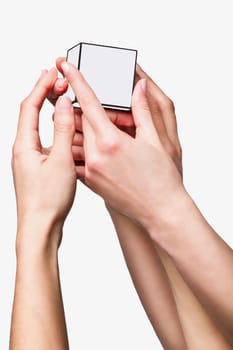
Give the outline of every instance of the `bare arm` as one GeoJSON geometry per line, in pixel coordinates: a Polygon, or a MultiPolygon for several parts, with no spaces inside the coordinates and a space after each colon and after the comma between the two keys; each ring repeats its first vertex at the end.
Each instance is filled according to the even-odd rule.
{"type": "MultiPolygon", "coordinates": [[[[49,245],[46,239],[36,240],[31,241],[27,238],[27,243],[17,251],[17,265],[14,304],[12,314],[12,320],[10,350],[33,349],[36,342],[36,349],[53,349],[64,350],[69,348],[66,327],[60,284],[57,251],[58,247],[54,244],[49,245]]],[[[36,222],[34,217],[32,222],[25,226],[18,234],[22,236],[29,235],[44,237],[47,235],[56,235],[62,232],[56,232],[56,229],[52,229],[47,224],[43,225],[40,219],[36,222]]]]}
{"type": "MultiPolygon", "coordinates": [[[[170,331],[166,332],[166,317],[161,317],[162,313],[156,313],[159,309],[157,304],[158,300],[154,297],[158,292],[157,283],[160,284],[159,290],[162,292],[162,301],[159,305],[173,316],[168,318],[176,320],[176,327],[181,328],[188,350],[195,350],[200,348],[213,349],[230,349],[230,347],[219,329],[188,286],[175,266],[168,254],[149,238],[147,232],[124,216],[113,210],[109,209],[112,218],[115,225],[120,243],[130,272],[136,288],[146,311],[150,319],[155,331],[159,329],[158,336],[164,335],[168,341],[174,338],[167,336],[173,332],[170,331]],[[170,292],[172,289],[172,297],[170,292]]],[[[166,110],[166,104],[162,105],[158,103],[155,94],[156,92],[160,94],[160,98],[166,98],[161,90],[150,80],[150,84],[148,88],[150,106],[155,126],[157,129],[162,142],[167,149],[179,172],[182,173],[182,159],[179,145],[179,141],[175,123],[175,114],[171,111],[168,117],[166,110]]],[[[177,330],[175,339],[182,339],[182,334],[177,330]]],[[[139,75],[146,75],[139,70],[139,75]]]]}
{"type": "Polygon", "coordinates": [[[226,244],[208,224],[190,198],[187,196],[176,200],[176,207],[179,213],[174,210],[174,214],[170,223],[164,224],[160,234],[152,228],[151,235],[164,249],[171,257],[177,268],[198,299],[205,308],[218,327],[233,346],[233,305],[232,301],[233,285],[233,256],[231,248],[226,244]]]}
{"type": "Polygon", "coordinates": [[[16,246],[17,264],[14,303],[12,313],[12,317],[10,341],[10,350],[29,350],[33,349],[44,350],[56,349],[61,350],[68,350],[68,341],[59,276],[58,259],[58,250],[62,237],[63,224],[73,202],[76,186],[76,172],[72,152],[72,144],[75,128],[73,108],[70,101],[65,98],[61,98],[56,102],[54,117],[54,139],[50,152],[42,147],[39,135],[39,120],[40,108],[57,80],[57,72],[55,68],[48,72],[44,71],[30,95],[22,102],[21,107],[16,138],[13,150],[12,164],[17,204],[17,233],[16,246]]]}
{"type": "MultiPolygon", "coordinates": [[[[166,339],[169,335],[168,343],[173,339],[184,339],[189,350],[195,350],[200,348],[213,349],[231,349],[225,339],[191,290],[184,281],[170,257],[157,245],[151,241],[147,232],[124,216],[109,208],[127,264],[136,288],[153,326],[155,330],[159,329],[163,336],[163,330],[166,339]],[[167,330],[166,325],[167,319],[175,320],[176,324],[173,329],[178,328],[175,332],[175,337],[171,336],[172,330],[167,330]],[[172,315],[166,318],[166,312],[159,312],[159,306],[172,315]],[[154,295],[160,295],[159,301],[154,295]]],[[[167,149],[179,172],[182,174],[182,157],[176,125],[176,119],[174,111],[167,108],[167,103],[162,103],[163,101],[167,102],[167,98],[164,94],[146,74],[138,66],[137,73],[137,79],[144,77],[148,79],[148,100],[154,123],[164,147],[167,149]]]]}
{"type": "Polygon", "coordinates": [[[131,276],[143,306],[150,320],[152,325],[162,344],[166,350],[173,349],[186,349],[185,341],[171,287],[166,273],[158,255],[157,255],[150,239],[143,229],[133,223],[127,218],[109,209],[112,219],[116,229],[121,247],[131,276]]]}
{"type": "Polygon", "coordinates": [[[132,111],[136,130],[133,138],[120,131],[110,122],[107,114],[79,71],[71,65],[63,62],[62,67],[64,73],[79,100],[83,113],[83,120],[85,159],[85,168],[77,167],[78,176],[84,176],[85,182],[90,188],[103,197],[111,208],[139,223],[150,235],[151,239],[158,243],[172,258],[184,279],[221,330],[229,337],[232,332],[232,304],[229,308],[229,297],[233,292],[232,265],[232,254],[231,250],[214,231],[209,229],[199,212],[185,191],[180,173],[177,168],[173,150],[170,146],[169,140],[174,140],[177,153],[180,147],[178,140],[173,137],[177,131],[175,121],[169,127],[169,120],[174,118],[174,106],[155,84],[153,94],[156,98],[152,103],[155,115],[151,114],[149,89],[152,82],[146,78],[139,81],[135,86],[132,100],[132,111]],[[217,276],[222,285],[215,287],[214,280],[217,276]],[[163,118],[158,114],[163,108],[163,118]],[[212,263],[214,255],[216,260],[212,263]]]}
{"type": "Polygon", "coordinates": [[[203,348],[216,350],[221,349],[231,349],[231,347],[219,329],[215,324],[199,301],[188,286],[178,271],[170,257],[160,248],[157,245],[156,249],[166,270],[168,276],[171,283],[173,293],[176,303],[179,317],[188,347],[189,350],[199,349],[203,348]]]}
{"type": "Polygon", "coordinates": [[[154,329],[165,349],[182,349],[195,350],[200,348],[211,349],[222,349],[230,350],[231,348],[198,300],[184,281],[171,260],[168,255],[152,242],[147,233],[141,228],[127,218],[117,213],[110,209],[110,213],[116,229],[123,253],[131,276],[142,303],[154,329]]]}
{"type": "MultiPolygon", "coordinates": [[[[232,343],[233,323],[233,303],[229,303],[233,290],[233,257],[232,250],[214,231],[206,221],[191,199],[185,194],[185,203],[183,197],[179,207],[179,194],[175,197],[174,202],[170,201],[168,210],[169,214],[166,214],[165,223],[160,225],[159,229],[154,231],[154,235],[158,234],[159,239],[158,243],[165,244],[166,250],[174,259],[173,261],[182,274],[186,282],[183,290],[189,285],[201,304],[205,307],[209,315],[215,322],[217,326],[226,336],[232,343]]],[[[160,89],[142,69],[138,66],[138,74],[140,78],[146,78],[148,81],[148,99],[154,123],[164,147],[170,155],[174,162],[179,172],[182,173],[181,150],[177,130],[175,112],[173,104],[164,94],[160,89]]],[[[168,257],[168,255],[160,254],[160,258],[167,256],[167,259],[163,258],[164,263],[173,269],[167,268],[167,272],[172,271],[176,276],[180,276],[177,280],[183,280],[174,265],[168,257]]],[[[154,222],[155,228],[159,222],[154,222]]]]}

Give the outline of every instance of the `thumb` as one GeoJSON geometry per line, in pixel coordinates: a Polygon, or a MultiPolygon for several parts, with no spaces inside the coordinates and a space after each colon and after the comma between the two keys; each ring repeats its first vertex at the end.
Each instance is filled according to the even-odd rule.
{"type": "Polygon", "coordinates": [[[153,122],[146,94],[147,90],[147,80],[145,79],[141,79],[136,84],[132,98],[132,112],[136,129],[136,136],[141,137],[140,136],[148,138],[154,141],[159,138],[158,137],[153,122]]]}
{"type": "Polygon", "coordinates": [[[58,155],[59,157],[63,154],[67,160],[68,154],[72,155],[72,145],[73,139],[75,132],[75,123],[74,112],[72,104],[70,99],[66,96],[62,96],[58,98],[55,106],[54,121],[54,137],[52,151],[53,155],[58,155]]]}

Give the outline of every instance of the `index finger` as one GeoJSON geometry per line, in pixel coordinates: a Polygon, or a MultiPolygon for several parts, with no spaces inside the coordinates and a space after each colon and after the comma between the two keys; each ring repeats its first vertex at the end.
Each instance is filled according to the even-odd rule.
{"type": "Polygon", "coordinates": [[[96,96],[94,92],[84,78],[79,70],[78,70],[71,64],[67,62],[62,62],[61,65],[64,74],[71,86],[75,94],[83,112],[89,123],[95,132],[101,135],[106,134],[106,127],[109,131],[114,129],[114,125],[110,121],[107,115],[99,101],[96,96]]]}
{"type": "Polygon", "coordinates": [[[56,60],[56,66],[59,72],[62,73],[63,73],[62,66],[61,66],[64,61],[65,63],[66,59],[65,57],[58,57],[56,60]]]}

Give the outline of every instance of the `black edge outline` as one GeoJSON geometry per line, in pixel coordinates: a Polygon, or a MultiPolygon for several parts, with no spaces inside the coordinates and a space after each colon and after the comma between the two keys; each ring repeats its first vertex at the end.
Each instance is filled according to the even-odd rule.
{"type": "MultiPolygon", "coordinates": [[[[107,108],[116,109],[117,111],[117,107],[118,108],[123,110],[124,108],[124,112],[126,109],[127,111],[131,111],[131,106],[123,106],[108,104],[102,103],[100,104],[104,107],[106,106],[107,108]]],[[[78,99],[74,100],[76,101],[72,101],[72,105],[74,103],[80,103],[76,100],[78,99]]],[[[76,108],[81,109],[81,107],[77,107],[79,106],[75,107],[76,108]]]]}
{"type": "MultiPolygon", "coordinates": [[[[92,43],[83,42],[79,43],[82,44],[96,46],[111,48],[123,50],[134,51],[138,52],[137,51],[136,49],[132,49],[120,47],[113,46],[109,45],[99,44],[92,43]]],[[[73,48],[76,46],[77,46],[76,44],[73,48]]]]}
{"type": "MultiPolygon", "coordinates": [[[[137,50],[133,50],[136,52],[135,57],[134,72],[133,82],[132,85],[131,98],[132,100],[132,97],[135,85],[136,74],[136,70],[137,60],[138,52],[137,50]]],[[[130,108],[131,110],[131,105],[130,108]]]]}
{"type": "MultiPolygon", "coordinates": [[[[77,69],[80,70],[81,63],[81,59],[82,47],[83,43],[82,42],[77,45],[75,47],[79,45],[80,45],[80,49],[78,63],[77,69]]],[[[78,101],[76,96],[75,95],[75,100],[71,103],[73,103],[77,102],[78,104],[78,101]]]]}
{"type": "MultiPolygon", "coordinates": [[[[114,105],[106,104],[100,104],[104,107],[103,108],[107,107],[105,108],[115,110],[120,110],[126,112],[130,112],[131,110],[131,109],[128,105],[127,107],[123,106],[114,105]]],[[[81,108],[80,106],[74,106],[74,108],[78,109],[82,109],[81,108]]],[[[75,103],[77,102],[78,104],[78,101],[75,101],[71,103],[75,103]]]]}
{"type": "Polygon", "coordinates": [[[81,63],[81,59],[82,47],[82,43],[80,43],[80,50],[79,54],[78,67],[77,66],[78,70],[80,70],[81,63]]]}

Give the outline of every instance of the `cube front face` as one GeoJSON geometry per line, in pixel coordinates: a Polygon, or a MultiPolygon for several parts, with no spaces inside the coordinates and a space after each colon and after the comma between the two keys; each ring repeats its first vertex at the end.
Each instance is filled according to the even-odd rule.
{"type": "MultiPolygon", "coordinates": [[[[131,100],[134,82],[137,52],[136,50],[118,48],[107,46],[83,43],[81,43],[67,51],[67,60],[78,68],[94,91],[103,106],[107,108],[122,110],[131,110],[131,100]]],[[[77,102],[74,94],[70,86],[67,93],[76,106],[79,106],[77,102]]]]}

